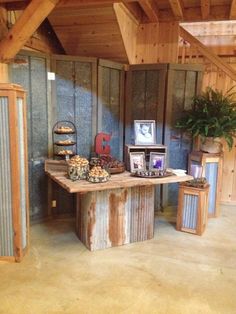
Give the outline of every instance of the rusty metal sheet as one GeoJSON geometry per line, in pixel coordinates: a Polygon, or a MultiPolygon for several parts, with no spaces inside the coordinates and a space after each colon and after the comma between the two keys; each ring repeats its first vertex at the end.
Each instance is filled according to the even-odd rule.
{"type": "Polygon", "coordinates": [[[146,187],[139,187],[115,189],[91,192],[78,196],[76,222],[76,231],[79,238],[91,251],[95,250],[108,248],[138,241],[144,241],[153,237],[154,223],[154,187],[144,186],[146,187]]]}

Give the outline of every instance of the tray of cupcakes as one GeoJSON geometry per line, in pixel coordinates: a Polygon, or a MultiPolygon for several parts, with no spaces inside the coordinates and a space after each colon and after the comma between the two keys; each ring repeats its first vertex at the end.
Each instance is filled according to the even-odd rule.
{"type": "Polygon", "coordinates": [[[124,163],[115,158],[110,155],[99,155],[99,157],[95,157],[91,158],[90,165],[91,166],[99,166],[106,169],[110,174],[116,174],[121,173],[125,171],[125,167],[124,163]]]}

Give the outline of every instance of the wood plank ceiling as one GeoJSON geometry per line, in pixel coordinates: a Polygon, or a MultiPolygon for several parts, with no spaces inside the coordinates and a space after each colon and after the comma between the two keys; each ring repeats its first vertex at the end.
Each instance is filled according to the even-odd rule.
{"type": "MultiPolygon", "coordinates": [[[[236,19],[236,0],[140,0],[136,1],[130,0],[119,1],[109,0],[61,0],[48,17],[51,24],[66,53],[71,55],[90,56],[94,56],[127,63],[127,57],[116,15],[113,6],[114,3],[122,3],[138,23],[152,23],[177,20],[184,22],[194,22],[223,20],[236,19]]],[[[0,0],[0,4],[5,5],[8,10],[15,10],[24,9],[30,1],[16,0],[0,0]]]]}

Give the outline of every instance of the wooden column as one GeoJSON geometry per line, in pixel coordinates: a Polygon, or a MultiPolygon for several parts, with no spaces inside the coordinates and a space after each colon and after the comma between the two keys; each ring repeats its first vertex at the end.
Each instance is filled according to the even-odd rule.
{"type": "MultiPolygon", "coordinates": [[[[0,41],[6,35],[8,31],[7,26],[7,13],[6,9],[2,6],[0,4],[0,41]]],[[[3,63],[0,63],[0,83],[7,83],[8,81],[8,68],[7,64],[3,63]]]]}
{"type": "Polygon", "coordinates": [[[0,135],[0,150],[1,154],[0,177],[0,184],[1,188],[0,195],[0,259],[20,262],[26,252],[28,247],[29,225],[28,177],[27,144],[27,137],[26,114],[25,92],[19,85],[13,84],[0,84],[0,122],[2,126],[2,131],[0,135]]]}
{"type": "Polygon", "coordinates": [[[0,83],[7,83],[9,81],[8,72],[8,65],[4,63],[0,63],[0,83]]]}
{"type": "Polygon", "coordinates": [[[222,177],[223,161],[222,154],[215,154],[205,153],[196,151],[189,154],[189,172],[191,175],[191,166],[193,165],[202,166],[202,177],[206,177],[207,180],[210,185],[209,196],[209,200],[208,217],[218,217],[220,214],[220,207],[221,191],[222,187],[221,183],[222,181],[222,177]]]}
{"type": "Polygon", "coordinates": [[[85,194],[77,194],[76,232],[81,242],[91,251],[122,245],[134,242],[147,240],[153,238],[154,228],[154,186],[137,186],[139,187],[112,189],[101,191],[89,192],[85,194]]]}

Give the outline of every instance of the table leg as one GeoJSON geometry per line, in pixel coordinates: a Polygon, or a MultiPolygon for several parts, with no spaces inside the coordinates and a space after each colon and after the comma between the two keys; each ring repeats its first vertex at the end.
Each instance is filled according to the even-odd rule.
{"type": "Polygon", "coordinates": [[[81,242],[91,251],[122,245],[134,242],[147,240],[153,238],[154,228],[154,186],[139,186],[130,188],[111,189],[102,191],[89,192],[85,194],[77,194],[76,232],[81,242]]]}

